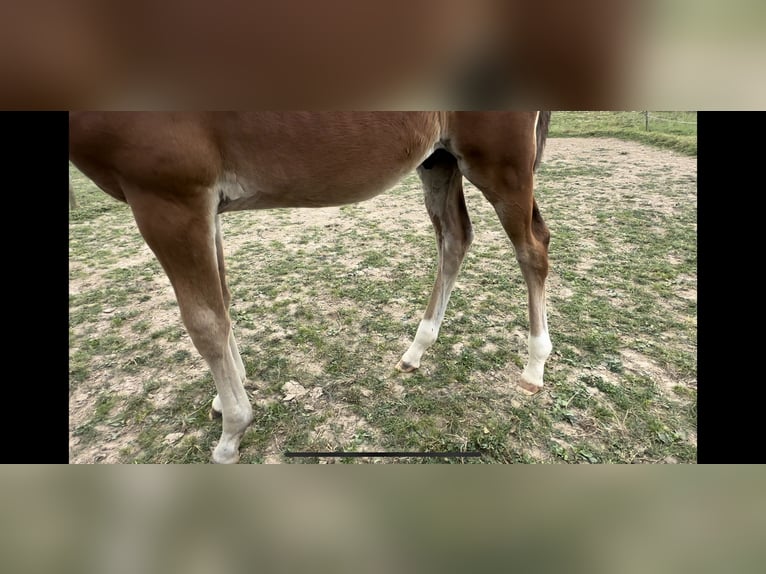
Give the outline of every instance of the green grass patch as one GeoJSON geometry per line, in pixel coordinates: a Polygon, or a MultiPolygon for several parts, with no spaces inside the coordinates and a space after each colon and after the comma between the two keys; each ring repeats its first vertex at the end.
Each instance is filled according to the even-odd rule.
{"type": "Polygon", "coordinates": [[[574,112],[560,111],[553,113],[549,133],[551,137],[615,137],[639,142],[665,149],[670,149],[688,155],[697,156],[697,112],[649,112],[648,127],[645,112],[640,111],[606,112],[574,112]]]}

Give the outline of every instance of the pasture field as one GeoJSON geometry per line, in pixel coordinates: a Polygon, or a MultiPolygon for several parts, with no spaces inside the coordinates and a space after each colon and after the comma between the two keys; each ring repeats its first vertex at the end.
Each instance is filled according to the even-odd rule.
{"type": "MultiPolygon", "coordinates": [[[[488,202],[466,181],[466,201],[476,237],[458,279],[438,341],[424,356],[420,371],[404,375],[393,368],[412,340],[436,274],[436,246],[415,173],[392,190],[368,202],[339,208],[278,210],[225,214],[223,224],[234,320],[256,418],[241,442],[242,462],[662,463],[696,461],[697,380],[696,213],[696,157],[625,139],[597,137],[551,137],[537,179],[537,200],[551,232],[548,316],[554,350],[547,364],[545,390],[531,397],[514,384],[527,357],[527,293],[510,244],[488,202]],[[286,458],[284,451],[480,451],[479,459],[286,458]]],[[[128,207],[108,197],[70,165],[70,175],[80,208],[70,212],[70,342],[69,357],[71,463],[206,463],[221,431],[221,421],[207,419],[215,391],[211,375],[183,328],[169,281],[138,232],[128,207]]],[[[578,133],[579,116],[553,113],[552,135],[578,133]]]]}
{"type": "Polygon", "coordinates": [[[630,111],[618,112],[607,111],[603,112],[555,112],[550,131],[551,137],[578,137],[583,136],[614,137],[636,141],[667,149],[671,149],[690,156],[697,156],[697,113],[686,111],[662,112],[648,112],[648,125],[643,111],[630,111]]]}

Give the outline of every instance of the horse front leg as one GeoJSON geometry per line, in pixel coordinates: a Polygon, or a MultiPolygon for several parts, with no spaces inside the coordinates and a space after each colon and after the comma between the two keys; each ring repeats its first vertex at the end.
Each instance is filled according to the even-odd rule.
{"type": "Polygon", "coordinates": [[[222,413],[222,435],[212,454],[215,463],[234,463],[239,461],[239,447],[242,436],[253,419],[253,410],[243,385],[244,368],[233,338],[231,322],[228,311],[228,291],[224,289],[223,267],[220,234],[216,229],[215,209],[209,194],[189,195],[182,201],[169,201],[142,190],[128,190],[126,195],[142,235],[161,263],[174,288],[184,324],[195,346],[211,369],[217,392],[213,407],[222,413]]]}

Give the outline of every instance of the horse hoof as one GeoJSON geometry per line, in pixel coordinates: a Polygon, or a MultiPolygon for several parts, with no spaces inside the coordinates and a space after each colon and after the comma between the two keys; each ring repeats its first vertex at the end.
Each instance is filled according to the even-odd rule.
{"type": "Polygon", "coordinates": [[[239,452],[237,451],[228,454],[224,453],[218,453],[217,450],[214,450],[212,456],[212,462],[215,464],[238,464],[240,457],[239,452]]]}
{"type": "Polygon", "coordinates": [[[239,461],[239,456],[233,457],[232,457],[228,459],[217,460],[214,455],[211,460],[213,464],[237,464],[239,461]]]}
{"type": "Polygon", "coordinates": [[[533,395],[538,393],[543,387],[542,385],[538,385],[528,382],[522,378],[518,380],[518,385],[523,389],[533,395]]]}
{"type": "Polygon", "coordinates": [[[401,372],[406,373],[410,373],[415,371],[418,367],[411,364],[407,362],[401,361],[397,364],[397,369],[401,372]]]}

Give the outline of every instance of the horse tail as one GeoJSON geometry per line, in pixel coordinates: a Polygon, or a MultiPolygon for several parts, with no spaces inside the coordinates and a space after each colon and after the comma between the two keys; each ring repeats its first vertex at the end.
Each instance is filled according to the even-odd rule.
{"type": "Polygon", "coordinates": [[[551,113],[550,111],[540,111],[539,114],[536,129],[536,155],[533,168],[536,171],[542,161],[542,157],[549,129],[551,113]]]}

